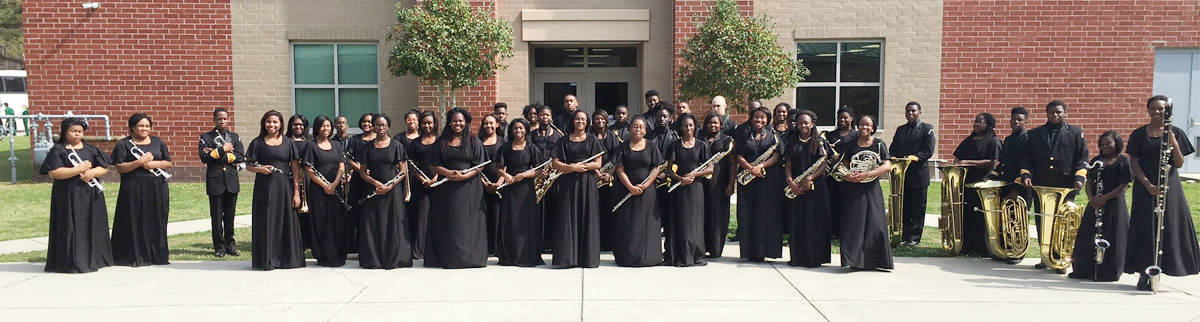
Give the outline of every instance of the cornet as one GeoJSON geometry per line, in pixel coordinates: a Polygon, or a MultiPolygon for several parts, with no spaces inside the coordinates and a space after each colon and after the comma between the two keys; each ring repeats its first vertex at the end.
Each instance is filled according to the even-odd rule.
{"type": "MultiPolygon", "coordinates": [[[[68,148],[70,152],[67,157],[73,166],[77,166],[83,162],[82,158],[78,155],[75,149],[68,148]]],[[[95,188],[99,191],[103,192],[105,189],[104,187],[97,178],[93,178],[87,182],[89,187],[95,188]]]]}
{"type": "MultiPolygon", "coordinates": [[[[130,148],[130,152],[135,158],[139,159],[146,153],[136,145],[131,138],[129,141],[133,147],[130,148]]],[[[168,173],[164,170],[160,168],[153,168],[148,170],[155,175],[161,177],[165,180],[169,180],[172,175],[168,173]]]]}

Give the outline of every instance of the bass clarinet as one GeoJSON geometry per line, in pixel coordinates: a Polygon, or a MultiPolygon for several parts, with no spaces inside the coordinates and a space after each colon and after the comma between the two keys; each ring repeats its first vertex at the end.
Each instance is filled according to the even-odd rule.
{"type": "Polygon", "coordinates": [[[1169,185],[1169,174],[1172,166],[1171,161],[1173,149],[1170,143],[1170,138],[1173,134],[1172,127],[1173,100],[1168,98],[1163,117],[1164,128],[1161,137],[1159,168],[1159,174],[1157,180],[1157,186],[1159,190],[1154,209],[1155,219],[1156,237],[1153,257],[1155,263],[1145,269],[1145,274],[1149,276],[1149,287],[1153,293],[1157,294],[1162,271],[1160,264],[1162,252],[1162,238],[1164,226],[1165,210],[1169,185]]]}
{"type": "MultiPolygon", "coordinates": [[[[1104,209],[1103,207],[1095,209],[1095,221],[1094,226],[1095,230],[1094,237],[1095,254],[1094,263],[1094,281],[1098,280],[1099,265],[1103,263],[1106,250],[1111,246],[1111,242],[1104,238],[1103,232],[1104,216],[1104,209]]],[[[1088,165],[1088,169],[1096,169],[1094,195],[1090,198],[1094,198],[1104,193],[1103,174],[1105,167],[1103,160],[1098,160],[1088,165]]]]}

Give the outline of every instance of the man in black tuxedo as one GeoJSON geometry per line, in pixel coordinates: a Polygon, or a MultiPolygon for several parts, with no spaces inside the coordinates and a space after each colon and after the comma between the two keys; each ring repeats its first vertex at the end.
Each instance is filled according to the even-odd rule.
{"type": "MultiPolygon", "coordinates": [[[[1039,186],[1066,188],[1071,188],[1075,190],[1066,196],[1067,201],[1073,201],[1079,190],[1083,189],[1085,179],[1087,175],[1088,147],[1081,128],[1066,123],[1066,106],[1064,102],[1055,99],[1046,106],[1047,123],[1028,132],[1028,145],[1021,161],[1021,180],[1026,187],[1039,186]]],[[[1035,222],[1039,232],[1044,217],[1036,216],[1035,222]]],[[[1034,266],[1038,268],[1046,268],[1046,259],[1034,266]]],[[[1039,233],[1037,238],[1050,238],[1039,233]]],[[[1064,274],[1066,270],[1056,270],[1056,273],[1064,274]]],[[[1038,204],[1040,198],[1034,198],[1033,203],[1038,204]]],[[[1042,209],[1040,205],[1034,205],[1035,209],[1042,209]]]]}
{"type": "Polygon", "coordinates": [[[234,220],[237,197],[240,190],[238,175],[239,168],[245,160],[243,145],[238,135],[229,130],[229,114],[224,108],[218,108],[213,113],[215,126],[213,130],[200,135],[199,154],[202,161],[207,167],[205,180],[206,184],[206,191],[209,197],[213,241],[216,257],[223,257],[227,254],[235,256],[239,255],[234,238],[234,220]]]}
{"type": "Polygon", "coordinates": [[[926,162],[932,157],[936,140],[932,125],[923,122],[919,119],[922,109],[920,104],[916,102],[909,102],[905,107],[905,115],[908,122],[898,127],[894,135],[889,152],[892,157],[912,160],[906,171],[904,180],[903,211],[903,232],[902,236],[903,244],[907,246],[914,246],[918,244],[922,236],[924,226],[928,188],[930,181],[929,167],[926,162]]]}

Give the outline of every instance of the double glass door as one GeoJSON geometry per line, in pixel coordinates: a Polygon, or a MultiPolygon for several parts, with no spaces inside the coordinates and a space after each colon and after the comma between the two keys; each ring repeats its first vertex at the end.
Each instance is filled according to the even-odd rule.
{"type": "MultiPolygon", "coordinates": [[[[548,73],[534,75],[533,94],[533,99],[551,107],[562,107],[564,103],[564,97],[570,93],[577,97],[580,109],[590,113],[596,110],[604,110],[610,115],[614,115],[616,107],[620,105],[630,106],[631,103],[638,104],[638,100],[631,101],[631,97],[638,97],[636,93],[639,88],[637,84],[638,77],[637,73],[548,73]]],[[[631,106],[631,113],[638,111],[638,106],[631,106]]]]}

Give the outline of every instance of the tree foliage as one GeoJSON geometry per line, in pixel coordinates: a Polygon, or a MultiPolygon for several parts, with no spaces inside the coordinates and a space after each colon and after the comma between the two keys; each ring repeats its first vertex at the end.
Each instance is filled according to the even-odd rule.
{"type": "Polygon", "coordinates": [[[772,30],[775,24],[764,16],[745,17],[741,15],[737,3],[731,0],[718,0],[712,8],[706,21],[701,25],[697,34],[688,39],[682,57],[686,62],[678,71],[681,99],[686,100],[696,97],[710,97],[721,95],[728,97],[730,106],[736,110],[744,110],[743,104],[753,99],[780,97],[786,88],[791,88],[809,75],[809,71],[791,50],[780,47],[777,42],[778,37],[772,30]]]}
{"type": "Polygon", "coordinates": [[[24,65],[24,45],[22,15],[22,0],[0,0],[0,60],[24,65]]]}
{"type": "Polygon", "coordinates": [[[450,105],[456,105],[455,90],[479,85],[481,78],[488,77],[505,68],[502,60],[513,57],[513,28],[509,22],[493,15],[482,8],[473,8],[464,0],[426,0],[418,7],[407,7],[397,4],[398,23],[392,28],[387,39],[394,44],[388,59],[388,70],[395,76],[413,75],[419,78],[428,85],[437,87],[439,91],[439,109],[444,112],[447,107],[446,95],[448,90],[450,97],[450,105]]]}

